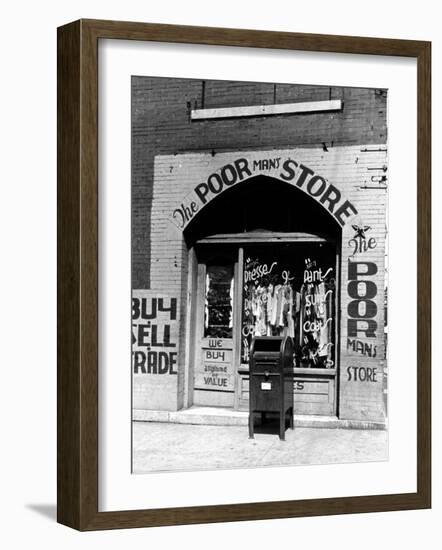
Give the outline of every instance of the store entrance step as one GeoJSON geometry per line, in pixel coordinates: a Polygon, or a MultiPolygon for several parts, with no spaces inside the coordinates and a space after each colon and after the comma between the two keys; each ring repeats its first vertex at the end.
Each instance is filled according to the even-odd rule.
{"type": "MultiPolygon", "coordinates": [[[[178,411],[166,411],[133,409],[133,421],[160,422],[164,422],[184,424],[232,426],[248,426],[248,411],[239,411],[232,408],[197,406],[193,406],[186,409],[182,409],[178,411]]],[[[303,415],[294,415],[294,427],[342,428],[353,429],[386,429],[386,423],[339,419],[335,416],[303,415]]]]}
{"type": "Polygon", "coordinates": [[[133,421],[167,422],[186,424],[213,425],[226,425],[247,426],[248,422],[248,411],[238,411],[231,408],[199,406],[193,406],[186,409],[182,409],[178,411],[158,411],[133,409],[133,421]]]}

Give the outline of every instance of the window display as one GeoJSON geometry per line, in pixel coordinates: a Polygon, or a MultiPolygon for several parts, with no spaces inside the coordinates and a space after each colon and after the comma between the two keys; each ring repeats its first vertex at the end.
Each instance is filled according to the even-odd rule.
{"type": "Polygon", "coordinates": [[[336,257],[332,246],[321,243],[315,246],[310,243],[308,247],[296,243],[283,245],[255,247],[245,250],[244,275],[241,360],[246,364],[249,360],[249,350],[253,336],[290,336],[294,342],[294,366],[300,368],[332,368],[335,363],[335,303],[336,257]]]}

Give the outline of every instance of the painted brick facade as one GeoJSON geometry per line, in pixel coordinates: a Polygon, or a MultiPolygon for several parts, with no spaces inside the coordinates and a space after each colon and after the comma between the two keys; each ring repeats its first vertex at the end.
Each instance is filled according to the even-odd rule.
{"type": "MultiPolygon", "coordinates": [[[[253,170],[253,176],[267,176],[287,183],[310,196],[325,208],[321,194],[309,193],[305,184],[298,187],[296,180],[301,165],[307,167],[324,180],[324,186],[334,186],[342,194],[341,204],[347,201],[356,207],[357,213],[349,211],[341,218],[340,303],[339,321],[338,414],[340,419],[383,423],[385,419],[383,384],[384,354],[384,301],[386,214],[386,93],[378,90],[265,84],[134,77],[133,84],[133,289],[150,289],[152,296],[164,294],[177,299],[180,320],[177,335],[177,371],[175,376],[163,377],[164,385],[158,378],[138,376],[134,379],[134,408],[176,410],[188,405],[189,363],[189,305],[195,297],[191,295],[189,255],[179,217],[173,215],[176,210],[191,205],[194,187],[226,166],[235,166],[235,160],[244,159],[253,170]],[[190,109],[324,100],[341,98],[344,107],[341,112],[190,122],[190,109]],[[296,162],[296,176],[289,182],[282,163],[289,160],[296,162]],[[266,158],[280,158],[278,167],[260,167],[253,162],[266,158]],[[364,239],[357,236],[358,230],[368,227],[364,239]]],[[[217,195],[207,196],[207,204],[221,195],[217,195]]],[[[199,203],[196,217],[206,205],[199,203]]]]}

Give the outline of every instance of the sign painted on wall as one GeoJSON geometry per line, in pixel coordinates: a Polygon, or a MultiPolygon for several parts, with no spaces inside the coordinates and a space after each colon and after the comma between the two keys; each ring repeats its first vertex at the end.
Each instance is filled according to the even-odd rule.
{"type": "Polygon", "coordinates": [[[360,382],[370,382],[374,383],[378,382],[378,368],[373,367],[357,366],[348,366],[346,370],[347,370],[347,381],[360,382]]]}
{"type": "Polygon", "coordinates": [[[223,165],[217,170],[209,174],[206,180],[197,184],[193,189],[171,213],[171,219],[178,228],[184,230],[199,211],[219,194],[231,187],[244,180],[260,174],[265,174],[292,184],[312,197],[333,215],[340,225],[344,226],[348,219],[353,218],[358,212],[355,206],[345,198],[339,189],[330,183],[322,176],[318,174],[311,168],[291,158],[275,157],[250,159],[243,156],[223,165]]]}
{"type": "Polygon", "coordinates": [[[132,369],[134,374],[157,375],[177,375],[177,370],[179,314],[177,297],[148,290],[133,290],[132,295],[132,369]]]}
{"type": "Polygon", "coordinates": [[[360,262],[348,260],[348,281],[347,290],[350,300],[347,307],[348,319],[348,338],[376,338],[378,327],[377,321],[375,320],[378,310],[377,304],[374,300],[377,295],[377,284],[370,278],[377,274],[378,269],[376,263],[372,262],[360,262]]]}
{"type": "Polygon", "coordinates": [[[366,357],[372,358],[376,358],[377,354],[377,347],[375,344],[357,339],[347,338],[347,350],[351,352],[359,354],[366,357]]]}
{"type": "Polygon", "coordinates": [[[352,248],[352,252],[351,256],[354,256],[356,254],[365,253],[377,247],[377,242],[375,238],[366,236],[366,232],[372,228],[366,225],[357,225],[353,224],[352,227],[355,231],[354,235],[348,242],[348,246],[352,248]]]}

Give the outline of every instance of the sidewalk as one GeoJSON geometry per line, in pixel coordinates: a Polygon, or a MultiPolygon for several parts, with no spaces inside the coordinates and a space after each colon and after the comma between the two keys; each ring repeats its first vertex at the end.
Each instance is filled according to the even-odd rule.
{"type": "Polygon", "coordinates": [[[388,432],[384,430],[373,430],[297,427],[293,430],[287,429],[284,441],[280,441],[277,432],[277,424],[270,422],[262,428],[256,427],[255,439],[249,439],[247,426],[239,425],[202,425],[159,422],[135,422],[133,424],[133,473],[142,473],[164,471],[182,471],[261,467],[266,466],[321,464],[381,461],[388,460],[388,432]]]}

